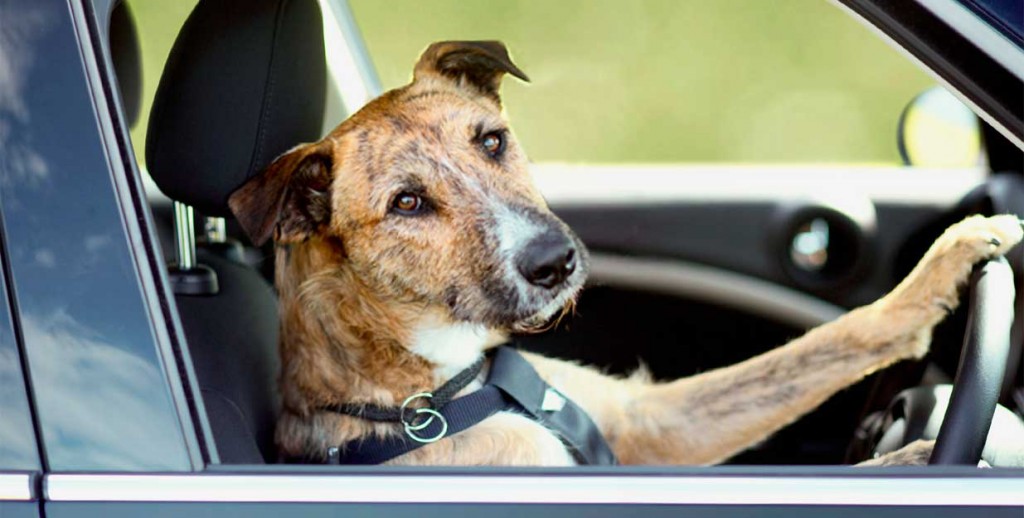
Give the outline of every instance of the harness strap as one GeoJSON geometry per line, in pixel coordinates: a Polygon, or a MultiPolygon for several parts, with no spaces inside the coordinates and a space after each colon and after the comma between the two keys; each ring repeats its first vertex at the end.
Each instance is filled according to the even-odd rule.
{"type": "MultiPolygon", "coordinates": [[[[502,411],[516,412],[531,418],[555,432],[579,464],[608,465],[617,464],[617,460],[596,425],[580,407],[543,381],[526,359],[512,347],[502,346],[495,350],[486,384],[479,390],[430,409],[430,414],[416,421],[413,433],[406,432],[385,437],[364,437],[330,449],[326,461],[335,464],[379,464],[414,450],[434,440],[457,434],[502,411]]],[[[323,462],[323,458],[313,459],[294,459],[303,462],[323,462]]]]}
{"type": "Polygon", "coordinates": [[[596,465],[617,465],[617,460],[598,428],[585,411],[568,398],[547,384],[528,361],[516,350],[510,347],[503,346],[497,349],[487,384],[493,384],[517,402],[519,407],[546,427],[557,432],[561,441],[567,446],[577,463],[596,465]]]}
{"type": "MultiPolygon", "coordinates": [[[[486,386],[470,394],[452,401],[438,411],[445,419],[432,419],[428,425],[415,433],[422,437],[437,437],[443,433],[445,437],[457,434],[473,426],[500,411],[508,409],[512,406],[504,393],[494,386],[486,386]],[[443,430],[442,421],[447,423],[447,430],[443,430]]],[[[423,446],[427,443],[415,441],[404,433],[400,433],[382,438],[368,437],[349,442],[339,448],[335,459],[329,457],[329,462],[341,464],[368,465],[380,464],[423,446]]]]}
{"type": "MultiPolygon", "coordinates": [[[[371,403],[344,403],[322,406],[317,409],[363,418],[367,420],[379,422],[413,422],[419,420],[414,408],[404,407],[387,407],[371,403]]],[[[470,384],[480,373],[484,364],[484,357],[481,356],[478,360],[431,393],[431,406],[436,407],[444,407],[460,391],[470,384]]]]}

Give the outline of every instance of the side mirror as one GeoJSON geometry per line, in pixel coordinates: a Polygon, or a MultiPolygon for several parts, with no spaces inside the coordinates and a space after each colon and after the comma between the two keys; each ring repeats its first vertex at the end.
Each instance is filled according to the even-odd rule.
{"type": "Polygon", "coordinates": [[[981,142],[981,131],[978,118],[972,111],[944,88],[936,86],[922,92],[909,102],[900,118],[898,132],[899,151],[906,165],[929,167],[969,167],[978,165],[982,161],[981,142]]]}

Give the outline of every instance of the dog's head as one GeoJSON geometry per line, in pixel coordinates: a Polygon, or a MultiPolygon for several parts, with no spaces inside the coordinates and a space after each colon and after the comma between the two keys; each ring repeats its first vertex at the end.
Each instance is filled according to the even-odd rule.
{"type": "Polygon", "coordinates": [[[286,153],[232,195],[229,206],[257,245],[272,237],[280,245],[294,245],[313,239],[342,246],[346,263],[368,287],[385,296],[445,310],[452,319],[510,331],[535,328],[569,305],[583,284],[587,270],[587,253],[579,238],[550,211],[531,179],[526,155],[516,141],[500,109],[499,86],[506,72],[526,81],[527,77],[509,59],[505,46],[498,42],[440,42],[429,46],[415,66],[413,83],[376,98],[319,142],[300,146],[286,153]]]}

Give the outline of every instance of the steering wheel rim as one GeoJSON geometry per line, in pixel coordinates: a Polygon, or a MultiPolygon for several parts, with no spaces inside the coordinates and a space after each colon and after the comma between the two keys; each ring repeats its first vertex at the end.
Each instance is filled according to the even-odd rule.
{"type": "Polygon", "coordinates": [[[950,400],[929,463],[933,465],[977,465],[983,451],[995,411],[1006,370],[1006,360],[1009,353],[1014,311],[1015,288],[1012,268],[1004,258],[1000,257],[988,261],[974,270],[970,282],[970,297],[967,329],[950,400]]]}

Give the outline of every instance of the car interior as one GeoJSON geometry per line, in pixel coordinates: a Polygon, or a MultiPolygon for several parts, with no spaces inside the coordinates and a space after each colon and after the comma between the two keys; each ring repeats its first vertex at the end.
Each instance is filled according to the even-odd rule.
{"type": "MultiPolygon", "coordinates": [[[[160,241],[206,414],[222,464],[278,463],[273,439],[277,407],[278,331],[272,247],[253,248],[232,218],[226,202],[233,189],[291,146],[321,137],[328,83],[320,7],[316,0],[252,0],[246,3],[201,0],[179,32],[161,77],[148,120],[138,120],[142,94],[138,35],[127,3],[117,1],[109,22],[109,51],[118,79],[123,113],[130,124],[148,124],[143,166],[164,196],[152,196],[151,221],[160,241]]],[[[1024,211],[1024,185],[1019,170],[985,182],[954,208],[876,203],[873,225],[840,208],[815,203],[793,204],[787,200],[725,203],[686,202],[632,205],[580,204],[553,207],[603,262],[581,298],[575,314],[544,334],[515,337],[518,347],[598,366],[612,373],[629,373],[643,363],[657,379],[672,379],[735,363],[783,344],[831,316],[881,296],[906,273],[945,226],[972,212],[1024,211]],[[827,268],[808,272],[791,263],[791,241],[816,221],[826,222],[832,231],[827,253],[834,258],[827,268]],[[820,310],[779,310],[791,301],[820,310]],[[772,304],[771,294],[790,297],[772,304]],[[703,279],[702,289],[695,288],[693,277],[703,279]],[[752,305],[759,293],[765,302],[752,305]]],[[[962,308],[938,329],[929,362],[899,364],[844,391],[773,438],[729,461],[738,464],[845,464],[869,458],[880,441],[906,443],[929,434],[920,423],[941,410],[957,366],[967,313],[962,308]]],[[[995,426],[1024,445],[1024,384],[1019,363],[1022,339],[1018,332],[995,426]]],[[[1019,168],[1019,151],[988,128],[992,167],[1019,168]]],[[[1022,264],[1014,264],[1020,286],[1022,264]]]]}

